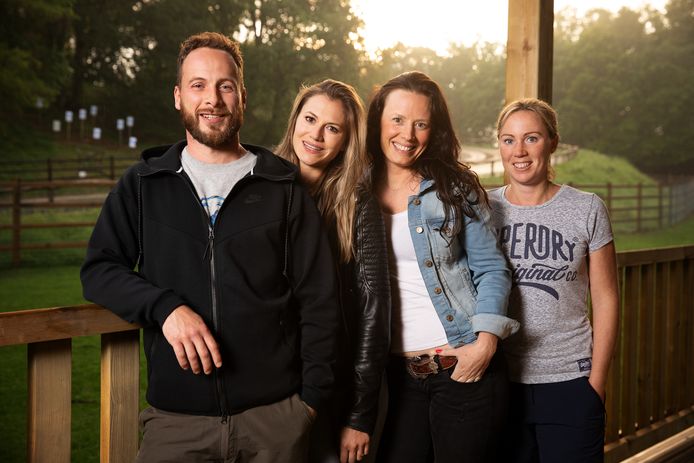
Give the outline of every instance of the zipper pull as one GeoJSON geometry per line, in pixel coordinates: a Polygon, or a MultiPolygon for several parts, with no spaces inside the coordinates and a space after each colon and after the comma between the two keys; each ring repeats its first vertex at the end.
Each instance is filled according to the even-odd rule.
{"type": "Polygon", "coordinates": [[[222,415],[221,424],[226,424],[228,420],[228,414],[224,413],[226,414],[222,415]]]}
{"type": "Polygon", "coordinates": [[[204,262],[208,256],[208,252],[210,252],[210,258],[212,257],[211,254],[211,250],[213,246],[214,234],[212,227],[209,227],[208,242],[205,249],[202,259],[204,262]]]}

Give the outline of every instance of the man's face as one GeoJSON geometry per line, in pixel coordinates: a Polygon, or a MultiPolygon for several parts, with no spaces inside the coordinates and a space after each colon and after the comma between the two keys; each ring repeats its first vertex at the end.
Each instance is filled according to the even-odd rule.
{"type": "Polygon", "coordinates": [[[175,106],[180,112],[185,129],[196,141],[211,148],[218,149],[233,145],[243,121],[243,112],[245,108],[245,92],[239,79],[237,66],[230,54],[222,50],[207,48],[199,48],[192,51],[183,61],[181,69],[181,83],[174,88],[175,106]]]}

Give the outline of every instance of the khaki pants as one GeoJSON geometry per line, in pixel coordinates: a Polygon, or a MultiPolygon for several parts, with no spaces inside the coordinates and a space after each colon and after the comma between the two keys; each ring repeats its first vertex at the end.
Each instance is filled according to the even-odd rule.
{"type": "Polygon", "coordinates": [[[296,394],[277,403],[253,408],[231,416],[223,424],[221,417],[198,416],[166,412],[150,407],[140,413],[140,424],[143,431],[143,438],[136,461],[142,463],[186,462],[263,463],[300,463],[306,460],[309,433],[312,422],[308,409],[296,394]]]}

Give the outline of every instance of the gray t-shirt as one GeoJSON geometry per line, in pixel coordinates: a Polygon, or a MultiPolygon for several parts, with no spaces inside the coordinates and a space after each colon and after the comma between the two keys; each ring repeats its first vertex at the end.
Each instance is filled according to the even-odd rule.
{"type": "Polygon", "coordinates": [[[597,195],[563,185],[547,203],[536,206],[519,206],[511,204],[505,197],[506,186],[489,192],[492,209],[492,220],[497,230],[501,246],[512,268],[513,286],[509,303],[509,316],[521,323],[520,331],[503,342],[503,348],[508,360],[511,381],[530,384],[566,381],[590,374],[592,353],[592,330],[587,310],[588,280],[587,255],[613,241],[610,222],[605,205],[597,195]]]}
{"type": "Polygon", "coordinates": [[[239,159],[234,161],[222,164],[205,163],[192,157],[186,147],[182,150],[181,157],[182,167],[191,180],[197,193],[202,206],[207,212],[213,226],[218,212],[226,197],[236,183],[254,168],[257,158],[255,154],[248,152],[239,159]]]}

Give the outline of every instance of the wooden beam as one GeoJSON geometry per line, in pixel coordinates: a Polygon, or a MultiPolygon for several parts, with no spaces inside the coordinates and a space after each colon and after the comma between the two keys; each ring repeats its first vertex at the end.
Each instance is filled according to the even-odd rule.
{"type": "Polygon", "coordinates": [[[28,344],[28,406],[27,458],[30,463],[52,462],[57,463],[70,463],[71,440],[71,339],[28,344]]]}
{"type": "Polygon", "coordinates": [[[28,310],[0,313],[0,347],[4,346],[60,339],[122,331],[137,330],[139,326],[126,322],[105,308],[92,304],[78,306],[28,310]]]}
{"type": "Polygon", "coordinates": [[[506,76],[506,104],[523,97],[536,97],[551,103],[552,97],[553,37],[554,7],[554,0],[509,0],[508,17],[508,30],[506,76]]]}

